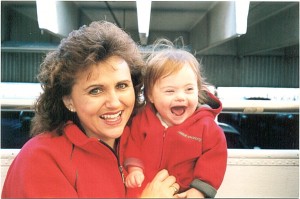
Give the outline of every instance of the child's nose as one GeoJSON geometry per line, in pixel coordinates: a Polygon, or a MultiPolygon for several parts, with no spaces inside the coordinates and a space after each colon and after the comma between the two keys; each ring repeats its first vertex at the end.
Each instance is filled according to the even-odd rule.
{"type": "Polygon", "coordinates": [[[179,101],[184,101],[185,100],[185,96],[184,92],[177,92],[176,95],[176,100],[179,101]]]}

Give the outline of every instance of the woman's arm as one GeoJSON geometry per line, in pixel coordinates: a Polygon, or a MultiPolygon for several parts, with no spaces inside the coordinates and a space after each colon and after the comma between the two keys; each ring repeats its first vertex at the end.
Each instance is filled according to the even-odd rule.
{"type": "Polygon", "coordinates": [[[6,178],[2,192],[2,198],[36,198],[55,197],[64,198],[62,197],[74,198],[78,197],[77,193],[74,187],[62,172],[51,155],[45,150],[32,144],[27,144],[20,152],[10,167],[8,172],[6,178]]]}

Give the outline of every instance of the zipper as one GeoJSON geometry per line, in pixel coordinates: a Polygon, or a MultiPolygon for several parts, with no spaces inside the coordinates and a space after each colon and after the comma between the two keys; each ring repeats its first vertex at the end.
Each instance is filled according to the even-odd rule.
{"type": "MultiPolygon", "coordinates": [[[[113,153],[117,160],[118,165],[118,169],[120,173],[122,180],[122,181],[124,185],[125,188],[125,176],[123,172],[123,168],[121,164],[120,163],[118,156],[118,154],[107,144],[101,140],[99,138],[99,142],[103,144],[105,146],[113,153]]],[[[119,149],[119,145],[118,145],[116,150],[118,151],[119,149]]]]}
{"type": "Polygon", "coordinates": [[[164,145],[166,135],[166,131],[168,130],[164,129],[162,139],[162,148],[161,152],[160,161],[159,168],[161,168],[162,164],[163,157],[164,151],[164,147],[165,143],[164,145]]]}

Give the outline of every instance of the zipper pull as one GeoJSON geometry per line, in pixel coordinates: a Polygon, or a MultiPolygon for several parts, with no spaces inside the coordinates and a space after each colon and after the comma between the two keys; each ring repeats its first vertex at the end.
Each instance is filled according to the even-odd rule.
{"type": "Polygon", "coordinates": [[[119,166],[119,170],[121,174],[123,183],[125,184],[125,176],[123,172],[123,167],[121,166],[119,166]]]}

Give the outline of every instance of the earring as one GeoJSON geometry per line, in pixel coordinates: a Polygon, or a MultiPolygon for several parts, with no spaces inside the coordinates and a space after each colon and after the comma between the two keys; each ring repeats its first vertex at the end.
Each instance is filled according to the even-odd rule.
{"type": "Polygon", "coordinates": [[[67,108],[69,109],[68,110],[71,112],[75,112],[75,111],[71,106],[67,108]]]}

